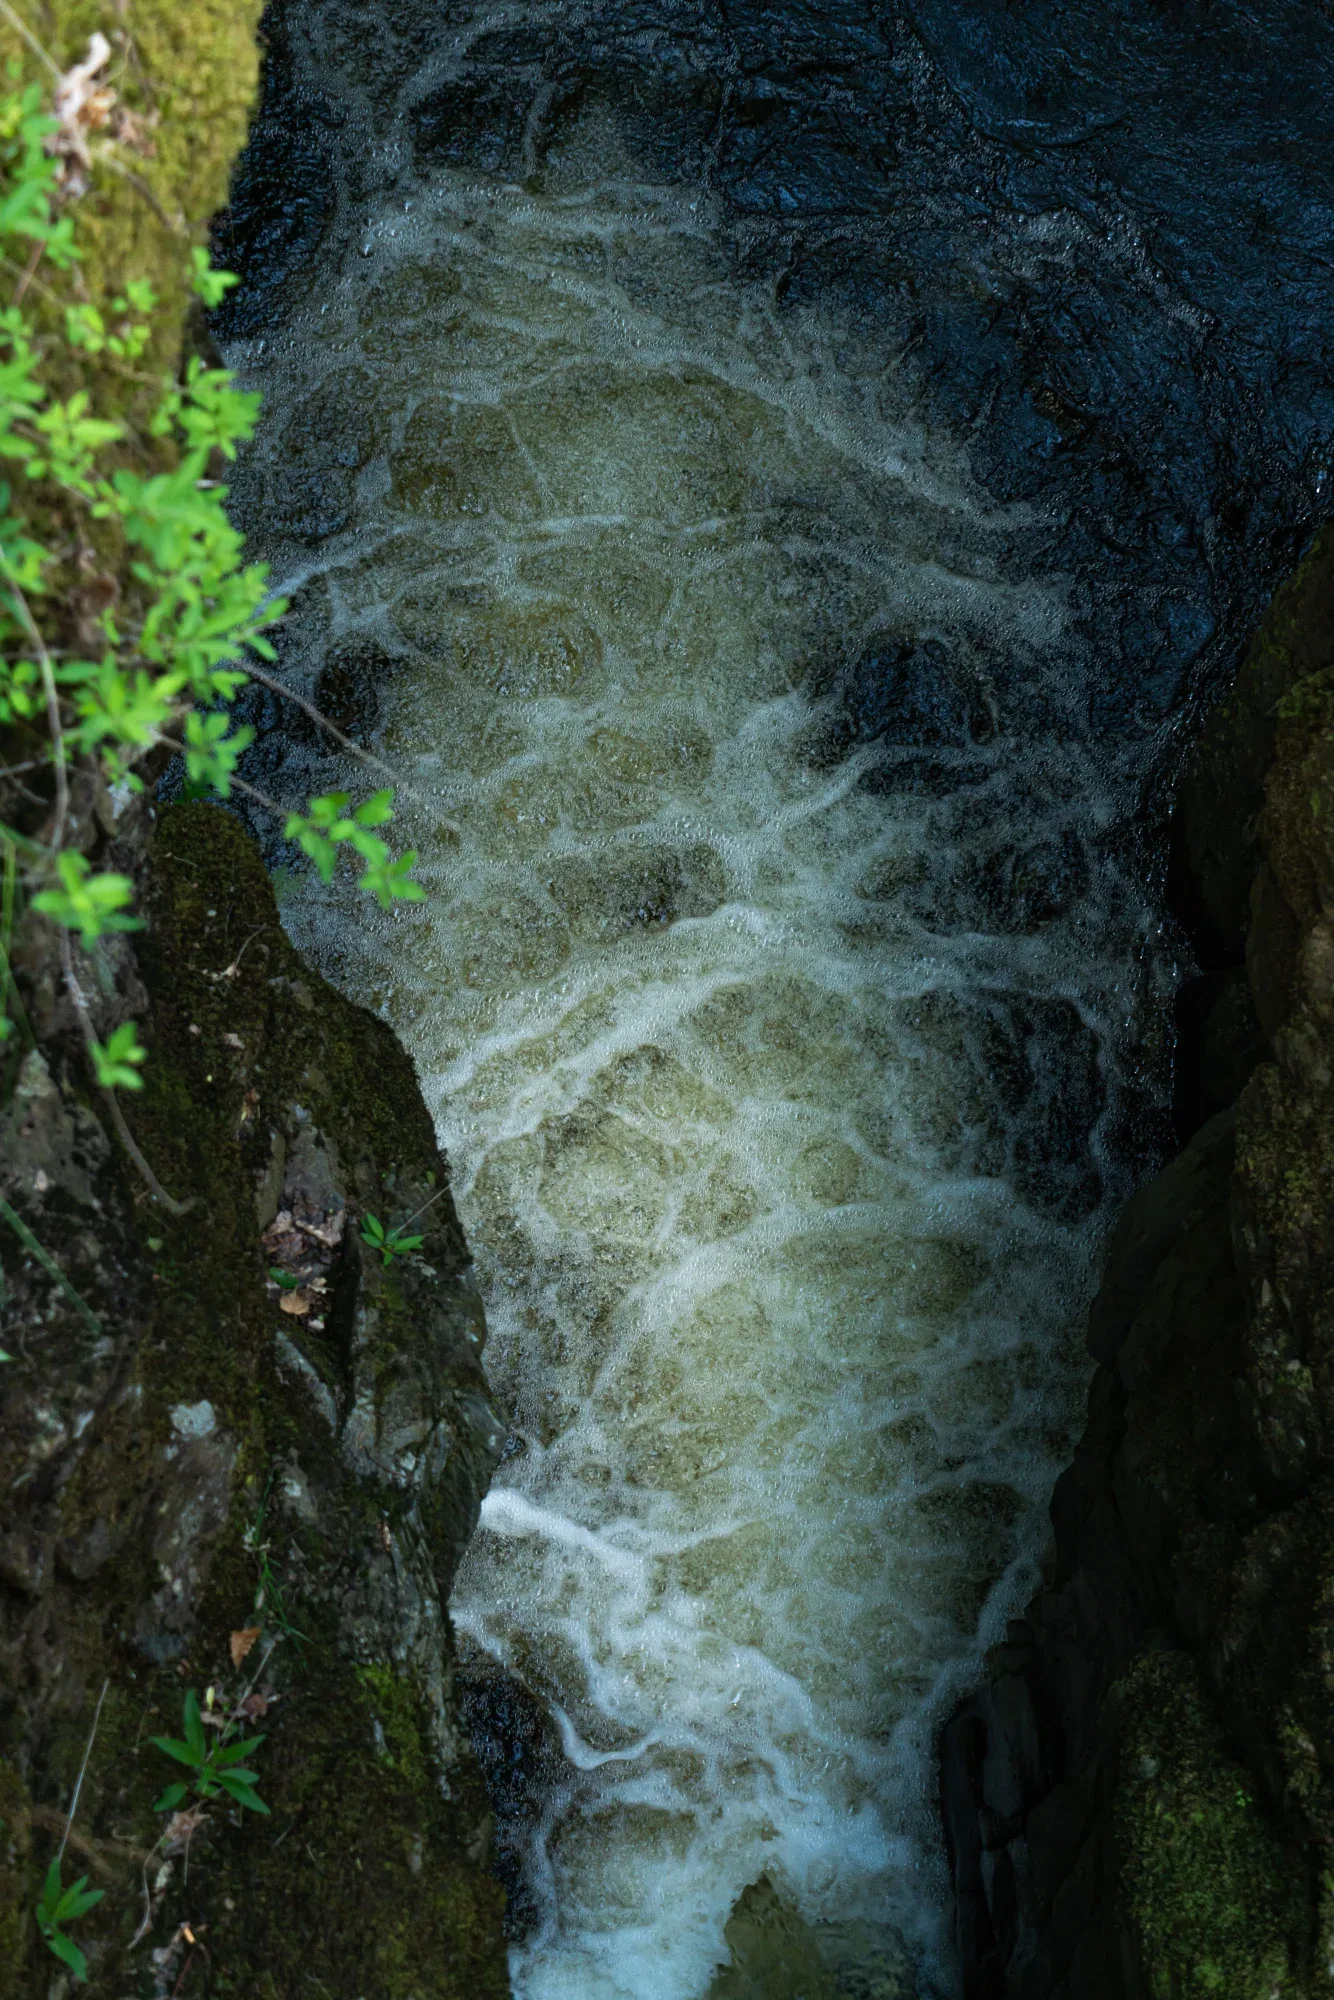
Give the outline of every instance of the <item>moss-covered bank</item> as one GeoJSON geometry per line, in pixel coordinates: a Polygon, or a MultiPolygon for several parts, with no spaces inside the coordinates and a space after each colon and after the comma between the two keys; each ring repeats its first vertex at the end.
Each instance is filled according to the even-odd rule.
{"type": "Polygon", "coordinates": [[[1334,1993],[1334,1174],[1334,530],[1326,530],[1263,620],[1230,696],[1207,723],[1180,790],[1174,829],[1174,889],[1202,969],[1183,1006],[1182,1118],[1193,1133],[1181,1156],[1130,1203],[1115,1234],[1089,1332],[1096,1362],[1087,1432],[1053,1503],[1055,1575],[990,1659],[987,1682],[952,1718],[942,1744],[944,1794],[968,2000],[1297,2000],[1334,1993]]]}
{"type": "Polygon", "coordinates": [[[40,1041],[1,1120],[8,1197],[75,1285],[96,1325],[34,1259],[9,1255],[1,1342],[21,1357],[8,1376],[0,1446],[12,1506],[0,1542],[3,1781],[12,1858],[0,1928],[9,1992],[40,1992],[50,1969],[27,1914],[68,1802],[103,1677],[111,1681],[79,1809],[72,1852],[110,1891],[82,1928],[102,1991],[153,1991],[153,1957],[185,1921],[203,1942],[188,1990],[272,1996],[480,1996],[505,1993],[499,1888],[485,1868],[489,1819],[479,1777],[456,1728],[445,1598],[501,1442],[479,1361],[483,1321],[438,1150],[408,1059],[386,1029],[307,972],[284,938],[260,861],[240,828],[219,809],[185,805],[166,816],[152,844],[145,883],[150,922],[134,968],[108,966],[109,985],[132,996],[151,1052],[146,1087],[132,1114],[136,1138],[187,1214],[173,1220],[127,1172],[63,1061],[58,1021],[37,1019],[40,1041]],[[270,1700],[255,1760],[272,1818],[214,1809],[183,1855],[152,1860],[154,1932],[131,1949],[145,1907],[140,1869],[162,1825],[151,1807],[173,1770],[148,1738],[178,1731],[183,1689],[214,1684],[239,1695],[276,1640],[256,1690],[270,1700]],[[359,1216],[400,1223],[425,1205],[422,1254],[388,1269],[359,1243],[359,1216]],[[230,1634],[262,1626],[245,1666],[232,1667],[230,1634]],[[298,1292],[266,1278],[282,1267],[307,1276],[298,1292]]]}

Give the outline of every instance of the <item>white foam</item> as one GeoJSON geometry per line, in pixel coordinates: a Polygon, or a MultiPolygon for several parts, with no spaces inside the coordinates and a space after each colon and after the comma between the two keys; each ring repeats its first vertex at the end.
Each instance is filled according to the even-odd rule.
{"type": "Polygon", "coordinates": [[[403,654],[380,747],[410,775],[405,817],[432,897],[421,913],[351,921],[349,892],[308,883],[286,905],[293,934],[407,1034],[447,1145],[491,1320],[488,1367],[523,1449],[503,1466],[457,1588],[456,1623],[549,1701],[572,1769],[531,1855],[544,1926],[515,1956],[523,2000],[699,2000],[724,1954],[723,1923],[745,1885],[768,1873],[811,1921],[897,1923],[947,1980],[930,1752],[932,1724],[1036,1578],[1049,1486],[1067,1450],[1082,1378],[1076,1330],[1100,1215],[1065,1225],[1016,1191],[1024,1145],[1040,1145],[1041,1064],[1065,1062],[1070,1021],[1090,1024],[1110,1073],[1134,1010],[1122,991],[1137,894],[1104,860],[1063,914],[1026,932],[999,934],[952,916],[959,880],[1000,847],[1110,820],[1118,785],[1062,727],[1026,740],[1007,726],[1037,689],[1051,718],[1079,715],[1081,664],[1058,577],[1013,580],[1025,519],[979,492],[956,441],[926,434],[875,338],[744,286],[701,199],[617,184],[550,198],[445,177],[380,223],[265,365],[269,428],[240,485],[255,519],[306,401],[336,381],[393,415],[380,466],[319,558],[278,548],[286,572],[314,582],[286,668],[313,677],[330,649],[373,639],[403,654]],[[865,744],[831,767],[815,753],[820,689],[881,634],[935,641],[985,692],[1002,725],[958,797],[865,782],[884,752],[865,744]],[[1031,1085],[997,1083],[1003,1037],[1031,1085]],[[1053,996],[1071,1002],[1067,1025],[1043,1026],[1053,996]]]}

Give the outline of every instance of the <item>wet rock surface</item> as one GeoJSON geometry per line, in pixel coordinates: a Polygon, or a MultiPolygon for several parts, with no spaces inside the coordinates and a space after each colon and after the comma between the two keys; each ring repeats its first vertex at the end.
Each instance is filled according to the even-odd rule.
{"type": "Polygon", "coordinates": [[[102,1033],[131,997],[150,1054],[142,1093],[126,1109],[138,1141],[183,1214],[152,1201],[102,1122],[71,1021],[39,1014],[44,935],[32,919],[13,956],[40,1030],[3,1113],[0,1344],[8,1351],[0,1439],[6,1507],[0,1542],[0,1767],[9,1862],[0,1939],[0,1991],[45,1994],[50,1962],[26,1914],[64,1818],[103,1680],[107,1685],[71,1845],[109,1894],[80,1936],[105,1991],[137,1991],[153,1971],[165,1993],[184,1969],[181,1922],[209,1942],[200,1991],[497,1997],[507,1992],[499,1885],[486,1867],[492,1814],[460,1722],[445,1600],[503,1441],[480,1362],[485,1323],[440,1153],[408,1059],[389,1033],[303,966],[281,931],[266,874],[242,828],[219,809],[186,805],[167,814],[139,865],[149,926],[119,964],[82,967],[102,1033]],[[150,1736],[178,1733],[184,1691],[214,1685],[229,1699],[255,1688],[266,1741],[254,1754],[268,1820],[213,1804],[191,1834],[189,1875],[152,1804],[171,1774],[150,1736]],[[422,1251],[388,1266],[361,1242],[360,1219],[373,1212],[391,1229],[417,1212],[422,1251]]]}
{"type": "Polygon", "coordinates": [[[1334,1258],[1328,913],[1332,883],[1325,801],[1334,755],[1329,688],[1334,671],[1334,540],[1327,529],[1262,621],[1232,692],[1205,728],[1181,787],[1174,832],[1178,902],[1218,986],[1185,1057],[1200,1085],[1194,1108],[1236,1097],[1202,1124],[1173,1163],[1129,1202],[1111,1243],[1088,1338],[1097,1365],[1085,1435],[1053,1502],[1056,1549],[1052,1579],[989,1658],[986,1682],[951,1718],[941,1743],[942,1792],[957,1902],[957,1938],[970,2000],[1115,2000],[1217,1991],[1243,1999],[1329,1992],[1331,1923],[1327,1873],[1334,1723],[1329,1684],[1331,1263],[1334,1258]]]}

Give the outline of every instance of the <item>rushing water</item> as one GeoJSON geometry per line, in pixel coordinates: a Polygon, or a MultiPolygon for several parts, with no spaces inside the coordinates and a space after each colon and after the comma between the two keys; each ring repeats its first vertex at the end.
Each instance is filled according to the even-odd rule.
{"type": "MultiPolygon", "coordinates": [[[[382,920],[292,874],[285,907],[293,934],[406,1035],[447,1145],[491,1320],[488,1364],[512,1437],[453,1605],[457,1627],[545,1704],[564,1747],[530,1814],[514,1978],[523,2000],[701,2000],[739,1894],[763,1876],[865,1984],[902,1932],[929,1979],[948,1984],[930,1730],[1037,1575],[1046,1502],[1078,1414],[1080,1314],[1110,1206],[1155,1138],[1171,955],[1135,813],[1189,670],[1225,653],[1246,584],[1220,575],[1212,499],[1237,386],[1205,352],[1210,308],[1172,288],[1118,199],[988,202],[1014,110],[1013,60],[979,115],[930,30],[790,9],[782,33],[821,55],[817,89],[788,45],[767,95],[737,60],[713,90],[696,9],[676,26],[570,8],[421,9],[409,30],[317,4],[282,15],[269,112],[234,224],[275,268],[232,315],[230,359],[264,388],[269,412],[236,501],[296,596],[282,669],[400,773],[403,838],[420,848],[428,905],[382,920]],[[1121,333],[1065,327],[1085,379],[1034,389],[997,332],[1020,278],[1040,300],[1074,288],[1122,313],[1121,333]],[[996,309],[968,346],[942,308],[987,279],[996,309]],[[744,81],[767,111],[750,119],[729,155],[726,120],[744,81]],[[1181,455],[1183,383],[1194,392],[1199,465],[1181,455]]],[[[349,773],[291,731],[262,752],[287,794],[349,773]]],[[[1047,133],[1058,149],[1117,125],[1109,84],[1047,133]]]]}

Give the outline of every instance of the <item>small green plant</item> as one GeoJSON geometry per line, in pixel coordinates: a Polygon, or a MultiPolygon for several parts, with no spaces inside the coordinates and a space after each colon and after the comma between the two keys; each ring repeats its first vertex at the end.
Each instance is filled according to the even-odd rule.
{"type": "MultiPolygon", "coordinates": [[[[155,1736],[150,1741],[165,1754],[192,1771],[190,1780],[169,1785],[155,1804],[154,1811],[175,1811],[192,1790],[201,1800],[224,1794],[237,1804],[265,1815],[270,1809],[257,1794],[258,1774],[244,1767],[241,1760],[265,1740],[263,1735],[235,1741],[239,1718],[233,1716],[211,1731],[205,1724],[197,1695],[192,1688],[185,1697],[183,1708],[183,1740],[155,1736]]],[[[213,1715],[211,1688],[206,1698],[213,1715]]]]}
{"type": "Polygon", "coordinates": [[[116,1028],[105,1044],[94,1041],[89,1046],[99,1086],[108,1089],[119,1087],[137,1090],[142,1088],[142,1079],[136,1068],[147,1060],[146,1052],[139,1042],[134,1023],[128,1022],[116,1028]]]}
{"type": "MultiPolygon", "coordinates": [[[[382,789],[353,808],[348,794],[329,794],[295,813],[242,781],[237,766],[254,733],[233,723],[232,706],[258,664],[277,658],[265,634],[287,607],[268,593],[268,569],[243,560],[244,542],[228,518],[216,460],[233,460],[258,421],[259,398],[195,356],[177,379],[146,371],[161,301],[145,278],[129,276],[104,310],[77,293],[79,179],[64,179],[51,143],[60,130],[37,85],[23,87],[13,66],[7,91],[0,80],[0,269],[14,275],[10,296],[0,300],[0,722],[6,736],[4,763],[25,773],[28,797],[54,806],[39,838],[0,823],[5,868],[0,925],[0,1041],[17,1004],[7,953],[19,902],[42,914],[60,931],[65,974],[99,1083],[108,1091],[137,1088],[142,1051],[131,1036],[98,1044],[70,955],[72,937],[88,948],[106,934],[138,929],[132,880],[75,852],[74,778],[143,790],[142,760],[163,746],[181,756],[188,788],[227,798],[236,790],[276,814],[327,882],[344,852],[381,905],[422,898],[411,876],[415,853],[394,857],[376,831],[393,818],[393,793],[382,789]],[[126,399],[138,399],[146,414],[137,427],[115,414],[126,399]]],[[[206,308],[216,306],[237,278],[213,268],[205,249],[181,247],[189,283],[206,308]]]]}
{"type": "Polygon", "coordinates": [[[51,1954],[68,1967],[77,1983],[87,1983],[87,1962],[85,1954],[67,1933],[65,1927],[81,1918],[102,1900],[105,1892],[99,1889],[88,1890],[86,1876],[82,1876],[67,1887],[63,1887],[61,1858],[58,1854],[50,1863],[35,1914],[39,1930],[51,1954]]]}
{"type": "Polygon", "coordinates": [[[369,1213],[364,1217],[360,1241],[381,1254],[384,1266],[390,1266],[396,1256],[405,1256],[421,1248],[425,1240],[423,1235],[408,1235],[404,1233],[405,1225],[387,1231],[378,1217],[369,1213]]]}
{"type": "MultiPolygon", "coordinates": [[[[267,1513],[273,1478],[272,1473],[266,1482],[254,1522],[244,1530],[243,1542],[256,1559],[258,1572],[253,1610],[295,1644],[298,1653],[303,1653],[304,1636],[290,1622],[280,1581],[271,1560],[272,1546],[266,1535],[267,1513]]],[[[300,1282],[275,1267],[269,1273],[284,1289],[297,1288],[300,1282]]]]}

